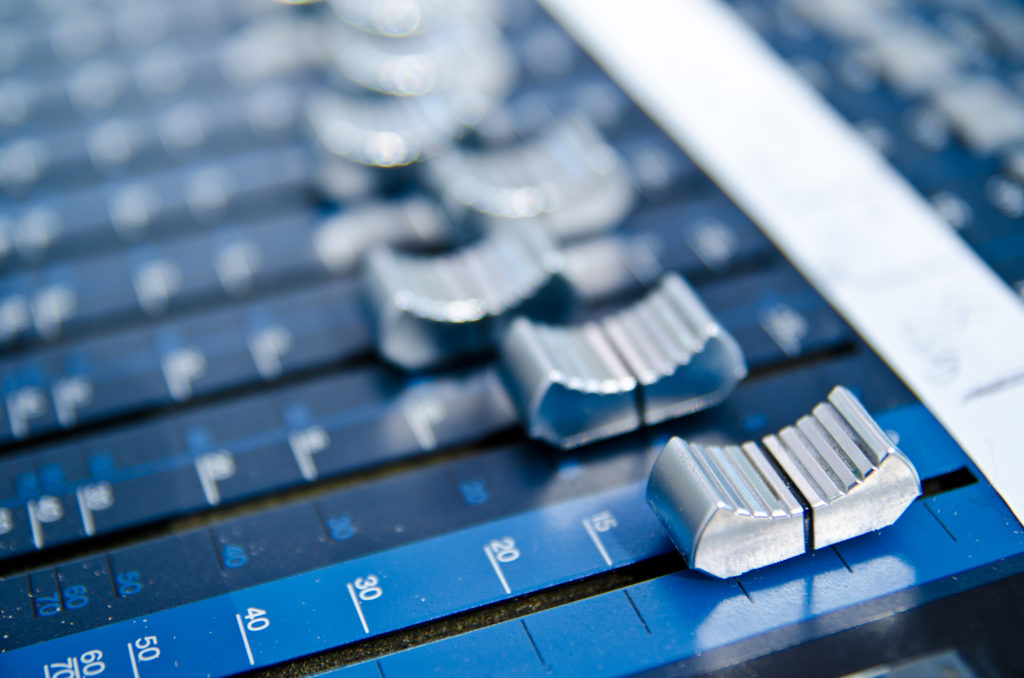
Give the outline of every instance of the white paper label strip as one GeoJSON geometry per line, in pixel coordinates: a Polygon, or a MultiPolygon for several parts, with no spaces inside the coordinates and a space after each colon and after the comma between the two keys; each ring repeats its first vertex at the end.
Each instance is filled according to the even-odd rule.
{"type": "Polygon", "coordinates": [[[910,387],[960,443],[1023,522],[1024,518],[1024,305],[932,210],[920,195],[729,8],[717,0],[633,0],[629,2],[579,0],[541,1],[663,128],[705,168],[910,387]]]}

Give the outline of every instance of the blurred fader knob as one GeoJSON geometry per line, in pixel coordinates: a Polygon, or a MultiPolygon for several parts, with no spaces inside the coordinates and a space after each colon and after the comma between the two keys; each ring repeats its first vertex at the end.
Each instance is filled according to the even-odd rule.
{"type": "Polygon", "coordinates": [[[655,288],[629,308],[598,321],[575,326],[553,326],[518,317],[509,327],[501,343],[501,359],[506,381],[531,436],[568,449],[636,429],[641,426],[701,410],[722,401],[747,373],[743,355],[734,339],[714,319],[682,278],[675,273],[664,276],[655,288]]]}
{"type": "Polygon", "coordinates": [[[510,317],[520,313],[553,320],[563,318],[572,302],[571,290],[562,275],[563,257],[546,233],[535,224],[491,234],[453,253],[430,256],[404,254],[385,248],[375,250],[367,257],[364,276],[365,288],[374,323],[380,354],[393,363],[407,369],[420,369],[436,365],[457,357],[476,354],[491,348],[510,317]]]}
{"type": "Polygon", "coordinates": [[[855,397],[844,387],[835,387],[827,400],[794,425],[763,439],[761,445],[751,441],[738,446],[704,446],[673,437],[655,463],[647,489],[647,499],[679,550],[693,567],[718,577],[730,577],[891,525],[920,493],[920,480],[911,462],[895,447],[855,397]]]}
{"type": "Polygon", "coordinates": [[[310,97],[307,107],[307,119],[314,138],[324,150],[356,163],[378,167],[396,167],[406,165],[449,149],[454,142],[468,131],[467,121],[474,120],[479,113],[480,98],[457,91],[447,90],[420,96],[404,97],[319,91],[310,97]]]}
{"type": "Polygon", "coordinates": [[[371,34],[342,23],[333,23],[326,33],[326,47],[335,67],[344,77],[362,87],[386,94],[403,96],[420,95],[455,87],[467,88],[504,95],[511,88],[516,69],[515,63],[497,28],[486,20],[452,20],[431,32],[400,39],[371,34]]]}
{"type": "Polygon", "coordinates": [[[592,123],[583,117],[573,116],[553,124],[533,139],[521,145],[491,150],[456,149],[430,162],[425,169],[430,180],[456,217],[468,212],[475,215],[489,227],[502,227],[519,220],[541,218],[560,241],[607,230],[618,224],[628,213],[634,201],[634,190],[619,155],[606,143],[592,123]]]}
{"type": "Polygon", "coordinates": [[[377,36],[393,38],[405,38],[435,31],[455,17],[483,19],[498,21],[502,18],[504,3],[497,0],[328,0],[339,18],[352,27],[377,36]]]}
{"type": "Polygon", "coordinates": [[[347,274],[354,270],[366,253],[377,246],[386,245],[414,249],[441,248],[456,239],[456,234],[446,215],[432,200],[420,195],[413,195],[405,198],[382,201],[365,201],[326,219],[313,233],[314,248],[323,266],[335,274],[347,274]]]}

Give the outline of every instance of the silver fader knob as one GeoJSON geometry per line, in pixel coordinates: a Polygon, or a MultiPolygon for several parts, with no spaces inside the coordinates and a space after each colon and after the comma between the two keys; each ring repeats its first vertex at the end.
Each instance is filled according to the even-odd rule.
{"type": "Polygon", "coordinates": [[[488,151],[457,149],[432,161],[426,168],[428,178],[437,188],[444,201],[457,217],[468,210],[481,216],[488,227],[501,227],[522,219],[543,218],[548,228],[562,241],[608,230],[620,222],[628,213],[635,197],[631,182],[618,155],[603,139],[592,123],[581,117],[571,117],[549,127],[544,133],[522,146],[488,151]]]}
{"type": "Polygon", "coordinates": [[[805,550],[804,507],[755,442],[748,442],[740,446],[705,446],[689,443],[677,437],[671,439],[654,466],[647,490],[647,498],[677,548],[688,560],[691,567],[719,577],[730,577],[802,554],[805,550]]]}
{"type": "Polygon", "coordinates": [[[531,436],[567,449],[706,408],[722,401],[746,374],[745,362],[737,343],[714,319],[682,278],[675,273],[664,276],[657,286],[633,306],[600,321],[574,326],[549,326],[521,317],[512,322],[502,340],[501,357],[506,379],[531,436]]]}
{"type": "Polygon", "coordinates": [[[456,357],[480,353],[492,347],[509,317],[519,313],[550,319],[563,318],[572,302],[571,292],[562,275],[563,257],[543,230],[534,224],[523,228],[492,234],[451,254],[424,256],[403,254],[384,248],[372,251],[367,258],[364,278],[365,288],[374,317],[379,352],[384,358],[406,369],[420,369],[436,365],[456,357]]]}
{"type": "Polygon", "coordinates": [[[502,96],[511,88],[515,72],[515,64],[496,27],[488,22],[463,20],[449,22],[435,31],[402,39],[373,35],[341,23],[335,23],[327,33],[326,48],[339,72],[349,80],[365,88],[387,94],[404,96],[419,95],[456,87],[469,88],[502,96]]]}
{"type": "Polygon", "coordinates": [[[610,339],[596,323],[565,327],[540,324],[519,316],[512,322],[502,343],[501,357],[510,390],[531,437],[565,448],[571,448],[638,429],[641,423],[636,397],[637,381],[616,352],[610,339]]]}
{"type": "Polygon", "coordinates": [[[353,271],[369,250],[382,245],[424,249],[444,247],[457,238],[453,228],[441,208],[424,196],[411,196],[403,199],[361,203],[327,219],[314,230],[312,238],[315,251],[324,267],[335,274],[347,274],[353,271]]]}
{"type": "Polygon", "coordinates": [[[647,499],[680,552],[689,559],[690,566],[718,577],[730,577],[891,525],[920,493],[920,480],[911,462],[893,445],[855,397],[844,387],[835,387],[825,402],[780,434],[737,446],[702,446],[673,437],[655,463],[647,489],[647,499]]]}
{"type": "Polygon", "coordinates": [[[503,15],[503,3],[494,0],[328,0],[338,17],[351,26],[377,36],[393,38],[404,38],[434,31],[451,20],[453,16],[499,21],[503,15]]]}
{"type": "Polygon", "coordinates": [[[410,164],[422,158],[438,154],[448,149],[468,131],[468,125],[479,118],[485,109],[481,97],[448,90],[414,97],[368,96],[323,92],[311,95],[307,108],[307,117],[312,133],[321,147],[331,153],[360,164],[378,167],[396,167],[410,164]]]}

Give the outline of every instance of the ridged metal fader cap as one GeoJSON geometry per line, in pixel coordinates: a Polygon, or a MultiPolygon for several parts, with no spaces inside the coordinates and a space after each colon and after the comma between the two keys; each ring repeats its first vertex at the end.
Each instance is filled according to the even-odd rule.
{"type": "Polygon", "coordinates": [[[461,90],[445,91],[413,97],[364,96],[323,91],[312,94],[307,103],[307,118],[312,133],[321,148],[333,154],[359,164],[377,167],[395,167],[407,165],[426,157],[447,151],[469,128],[469,124],[476,114],[464,115],[464,110],[475,107],[478,97],[467,99],[461,90]]]}
{"type": "Polygon", "coordinates": [[[437,189],[444,203],[456,217],[472,212],[486,228],[515,228],[523,219],[541,219],[558,240],[565,241],[609,230],[627,216],[635,200],[635,191],[616,151],[607,144],[593,124],[585,118],[572,116],[552,124],[534,138],[511,147],[487,150],[456,149],[431,161],[426,167],[427,178],[437,189]]]}
{"type": "Polygon", "coordinates": [[[464,19],[448,21],[441,27],[426,34],[398,39],[374,35],[341,23],[332,26],[326,45],[335,67],[347,80],[369,90],[395,96],[417,96],[456,87],[470,87],[485,92],[508,93],[515,77],[515,63],[497,28],[486,21],[464,19]]]}
{"type": "Polygon", "coordinates": [[[682,554],[687,557],[692,567],[719,577],[730,577],[891,525],[921,493],[920,482],[912,463],[897,449],[853,395],[844,387],[836,387],[809,415],[758,444],[750,441],[739,446],[701,446],[673,437],[653,467],[646,498],[682,554]]]}
{"type": "Polygon", "coordinates": [[[682,278],[673,273],[667,275],[642,299],[626,309],[596,322],[567,326],[553,326],[518,317],[505,332],[501,347],[502,366],[509,388],[531,436],[567,449],[636,429],[643,424],[655,423],[704,409],[722,401],[746,374],[745,362],[737,343],[714,319],[682,278]]]}
{"type": "Polygon", "coordinates": [[[804,507],[756,443],[748,442],[740,446],[705,446],[689,443],[677,437],[670,440],[654,466],[647,492],[647,498],[677,548],[688,560],[691,567],[723,578],[733,576],[805,553],[804,507]]]}
{"type": "Polygon", "coordinates": [[[379,353],[387,360],[405,369],[421,369],[441,364],[454,357],[477,354],[494,346],[507,321],[514,315],[521,313],[554,320],[564,317],[572,302],[571,289],[562,277],[563,257],[550,239],[538,225],[524,225],[520,228],[490,235],[453,253],[431,256],[403,254],[385,247],[372,251],[365,261],[364,286],[373,318],[379,353]]]}
{"type": "Polygon", "coordinates": [[[399,39],[430,33],[450,22],[453,17],[461,19],[481,19],[498,21],[503,17],[502,3],[491,0],[328,0],[339,18],[348,25],[375,36],[399,39]]]}

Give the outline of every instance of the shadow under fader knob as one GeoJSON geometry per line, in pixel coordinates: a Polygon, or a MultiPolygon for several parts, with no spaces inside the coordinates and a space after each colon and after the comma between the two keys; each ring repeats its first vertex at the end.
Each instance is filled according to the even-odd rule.
{"type": "Polygon", "coordinates": [[[888,526],[897,520],[921,492],[919,477],[911,461],[899,451],[854,396],[844,387],[838,387],[806,417],[757,443],[749,441],[740,445],[704,446],[673,437],[653,466],[646,497],[679,551],[687,558],[692,567],[718,577],[731,577],[888,526]]]}

